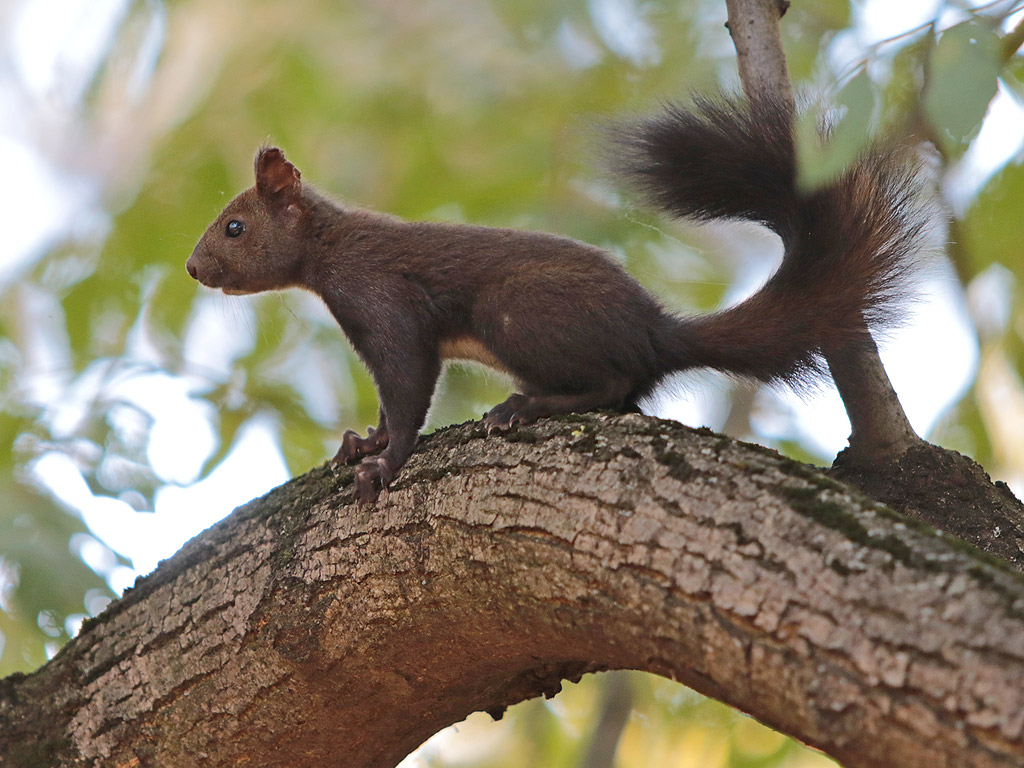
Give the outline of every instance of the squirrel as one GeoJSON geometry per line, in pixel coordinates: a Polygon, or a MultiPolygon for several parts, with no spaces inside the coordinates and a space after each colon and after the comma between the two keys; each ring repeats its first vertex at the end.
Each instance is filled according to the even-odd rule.
{"type": "Polygon", "coordinates": [[[758,292],[735,306],[709,314],[685,317],[668,311],[601,248],[548,233],[445,223],[416,222],[336,203],[302,182],[300,173],[278,148],[260,148],[255,161],[255,185],[233,199],[204,233],[187,262],[187,272],[204,285],[234,295],[300,286],[320,296],[371,373],[381,402],[379,424],[364,437],[346,430],[334,461],[339,464],[360,461],[354,477],[360,501],[374,501],[412,453],[445,359],[472,359],[510,375],[520,390],[483,416],[489,430],[505,430],[556,414],[603,409],[631,410],[671,373],[702,366],[764,382],[800,385],[825,375],[823,353],[866,342],[867,327],[880,328],[898,320],[905,279],[927,221],[920,159],[910,145],[878,140],[826,186],[805,192],[798,184],[792,114],[785,106],[721,96],[696,98],[690,106],[674,106],[613,130],[613,166],[655,206],[675,216],[704,220],[739,219],[762,224],[780,236],[786,250],[781,266],[758,292]]]}

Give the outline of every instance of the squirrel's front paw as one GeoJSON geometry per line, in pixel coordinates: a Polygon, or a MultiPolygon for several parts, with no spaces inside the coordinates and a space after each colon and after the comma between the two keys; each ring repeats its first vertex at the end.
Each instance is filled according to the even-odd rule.
{"type": "Polygon", "coordinates": [[[386,428],[376,430],[371,427],[367,429],[368,435],[364,439],[352,430],[347,430],[343,435],[341,446],[334,458],[334,464],[348,464],[365,456],[377,453],[386,448],[389,440],[386,428]]]}
{"type": "Polygon", "coordinates": [[[368,503],[376,500],[381,489],[386,488],[395,477],[395,471],[386,457],[382,456],[373,456],[364,458],[356,470],[355,477],[355,484],[358,498],[361,503],[368,503]]]}

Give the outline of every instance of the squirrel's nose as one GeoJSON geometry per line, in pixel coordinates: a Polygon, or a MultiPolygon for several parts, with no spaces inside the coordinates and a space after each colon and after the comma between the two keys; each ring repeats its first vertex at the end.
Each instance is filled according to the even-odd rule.
{"type": "Polygon", "coordinates": [[[186,268],[190,276],[195,279],[198,279],[197,274],[197,270],[191,259],[189,259],[186,264],[186,268]]]}

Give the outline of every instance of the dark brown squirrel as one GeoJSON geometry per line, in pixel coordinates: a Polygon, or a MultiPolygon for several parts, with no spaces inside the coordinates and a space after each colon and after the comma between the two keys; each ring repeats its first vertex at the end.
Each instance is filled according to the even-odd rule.
{"type": "Polygon", "coordinates": [[[786,108],[722,97],[697,99],[689,108],[677,107],[615,130],[614,166],[658,207],[674,215],[704,220],[739,219],[761,223],[779,235],[786,250],[781,266],[760,291],[736,306],[707,315],[680,316],[667,311],[600,248],[546,233],[441,223],[415,222],[335,203],[300,181],[300,173],[277,148],[261,148],[255,162],[255,185],[232,200],[205,232],[186,264],[191,277],[231,295],[301,286],[321,296],[374,378],[380,401],[379,426],[364,438],[347,430],[334,461],[342,464],[361,459],[355,480],[360,500],[371,501],[390,483],[415,447],[444,359],[473,359],[510,375],[522,390],[485,414],[487,428],[506,430],[550,415],[603,408],[632,409],[670,373],[701,366],[763,381],[799,384],[824,374],[822,352],[866,341],[865,323],[878,328],[897,318],[906,273],[927,223],[919,161],[913,149],[895,142],[878,142],[826,187],[804,193],[797,184],[792,120],[786,108]]]}

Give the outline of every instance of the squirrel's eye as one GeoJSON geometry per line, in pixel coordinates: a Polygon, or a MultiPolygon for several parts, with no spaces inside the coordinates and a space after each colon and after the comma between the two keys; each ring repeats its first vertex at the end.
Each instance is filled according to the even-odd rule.
{"type": "Polygon", "coordinates": [[[226,226],[226,234],[228,237],[235,238],[240,236],[244,230],[244,224],[237,220],[230,220],[226,226]]]}

